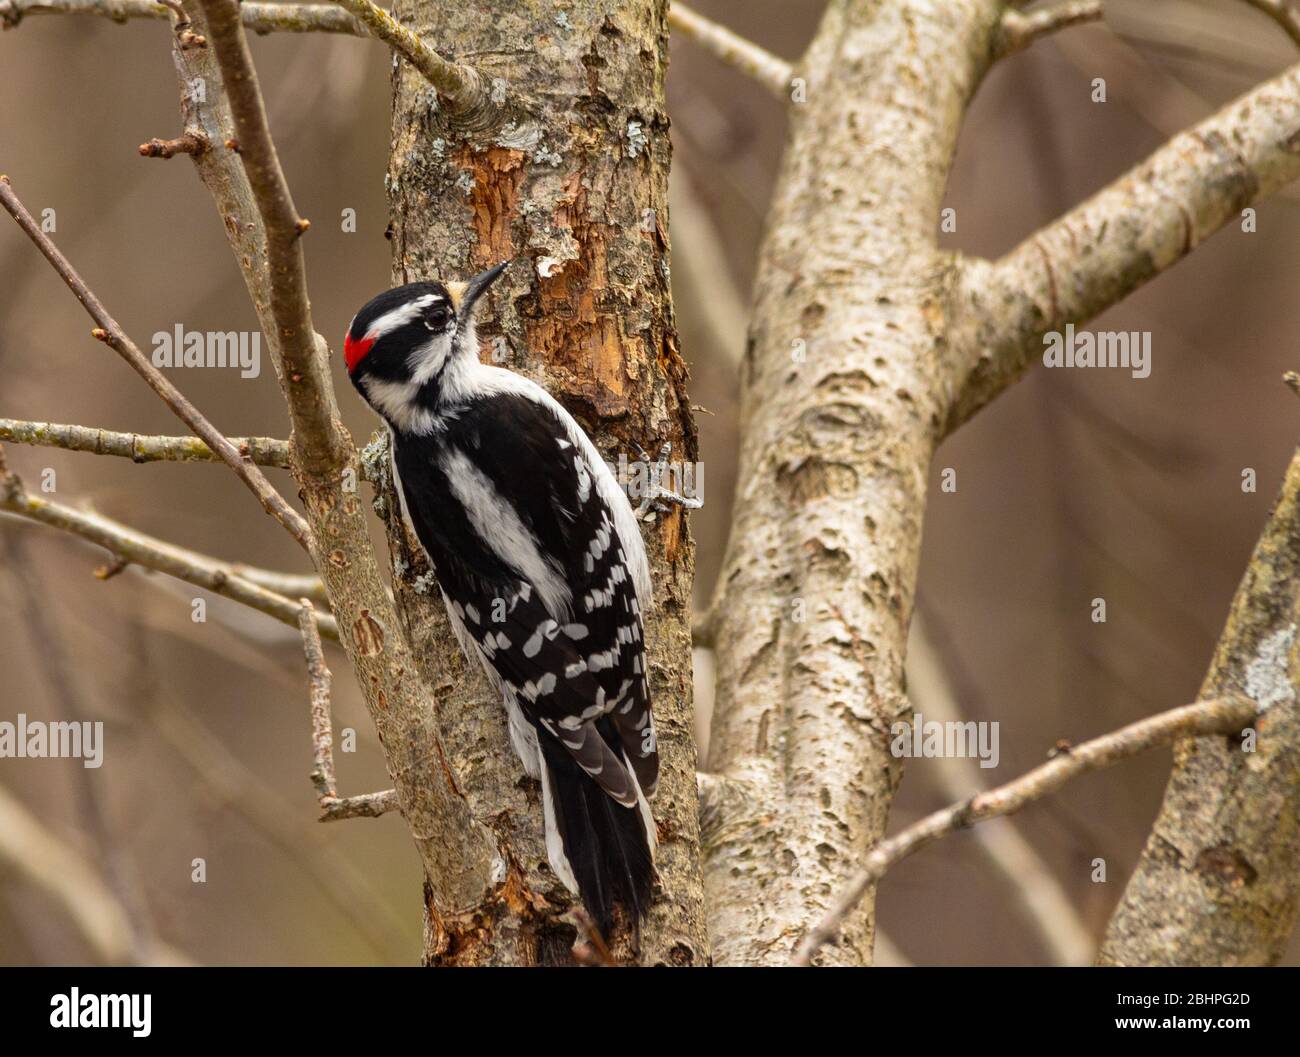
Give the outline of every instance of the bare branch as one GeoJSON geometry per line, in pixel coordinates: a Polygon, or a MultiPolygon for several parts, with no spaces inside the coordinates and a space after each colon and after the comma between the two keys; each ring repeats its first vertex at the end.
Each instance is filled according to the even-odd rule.
{"type": "Polygon", "coordinates": [[[393,810],[400,810],[400,803],[396,789],[390,789],[379,792],[343,798],[323,798],[320,802],[322,813],[319,820],[325,822],[360,817],[378,817],[393,810]]]}
{"type": "MultiPolygon", "coordinates": [[[[379,39],[404,57],[434,86],[464,126],[487,127],[504,111],[500,101],[493,99],[492,87],[475,68],[444,59],[415,33],[400,24],[388,11],[366,0],[337,0],[338,7],[330,4],[297,4],[241,3],[238,17],[245,28],[261,34],[273,32],[331,32],[379,39]]],[[[0,0],[0,25],[13,29],[29,14],[69,14],[101,16],[121,23],[133,18],[166,20],[172,8],[184,14],[180,2],[156,3],[146,0],[0,0]]],[[[192,33],[183,46],[191,46],[197,38],[192,33]]]]}
{"type": "MultiPolygon", "coordinates": [[[[164,573],[260,611],[294,627],[298,625],[299,603],[268,590],[239,574],[233,566],[141,533],[102,515],[78,510],[28,494],[17,476],[9,472],[0,449],[0,509],[48,526],[72,533],[105,548],[123,561],[164,573]]],[[[337,622],[331,617],[320,617],[321,633],[334,640],[339,638],[337,622]]]]}
{"type": "Polygon", "coordinates": [[[48,260],[98,326],[91,334],[110,346],[139,374],[188,427],[230,466],[262,503],[263,507],[285,527],[306,550],[311,551],[311,532],[305,520],[287,504],[256,466],[241,456],[237,449],[152,363],[129,338],[26,209],[13,191],[9,178],[0,174],[0,202],[48,260]]]}
{"type": "Polygon", "coordinates": [[[1086,322],[1183,258],[1215,230],[1240,216],[1243,209],[1300,176],[1300,65],[1260,85],[1191,130],[1175,137],[1140,166],[1033,236],[996,263],[967,262],[958,341],[967,351],[971,371],[949,415],[948,430],[956,428],[1023,374],[1042,350],[1042,336],[1071,323],[1086,322]]]}
{"type": "Polygon", "coordinates": [[[309,697],[315,767],[311,777],[321,800],[338,799],[333,756],[333,739],[331,715],[331,673],[326,665],[314,610],[309,599],[302,598],[299,619],[309,680],[309,697]]]}
{"type": "Polygon", "coordinates": [[[311,335],[295,213],[275,154],[236,3],[183,0],[193,21],[212,43],[208,49],[185,50],[173,46],[185,127],[200,127],[214,144],[237,138],[242,154],[213,150],[195,158],[195,167],[223,217],[236,216],[241,223],[223,225],[263,328],[272,339],[273,362],[294,421],[293,470],[319,543],[318,565],[332,608],[346,632],[341,638],[385,751],[385,760],[437,905],[454,913],[479,905],[491,888],[499,856],[491,832],[475,818],[449,767],[427,687],[411,674],[418,668],[374,556],[364,504],[346,493],[350,475],[359,468],[351,438],[341,424],[329,372],[314,348],[304,348],[298,328],[311,335]],[[185,88],[196,76],[224,88],[195,101],[185,88]],[[289,334],[280,324],[290,320],[289,334]]]}
{"type": "MultiPolygon", "coordinates": [[[[164,461],[177,462],[218,462],[218,457],[200,438],[184,436],[154,436],[114,431],[79,425],[0,419],[0,441],[128,458],[137,463],[164,461]]],[[[229,441],[242,457],[260,466],[289,468],[289,445],[287,441],[264,437],[229,437],[229,441]]]]}
{"type": "Polygon", "coordinates": [[[674,0],[669,9],[668,18],[670,26],[708,51],[725,64],[732,66],[754,79],[783,101],[787,101],[793,69],[790,64],[730,30],[698,14],[685,5],[674,0]]]}
{"type": "Polygon", "coordinates": [[[477,115],[479,119],[469,123],[478,124],[490,123],[490,114],[501,107],[491,99],[490,89],[478,71],[471,67],[448,61],[437,53],[419,36],[399,23],[390,13],[367,0],[337,0],[338,5],[347,10],[377,38],[383,41],[409,61],[438,91],[453,111],[462,116],[477,115]]]}
{"type": "Polygon", "coordinates": [[[1279,24],[1296,43],[1300,46],[1300,11],[1288,0],[1245,0],[1249,4],[1267,15],[1279,24]]]}
{"type": "Polygon", "coordinates": [[[289,573],[264,569],[245,565],[241,563],[232,563],[231,568],[236,574],[275,593],[292,598],[306,598],[313,602],[328,605],[329,601],[324,584],[316,574],[289,573]]]}
{"type": "MultiPolygon", "coordinates": [[[[275,32],[321,32],[363,36],[369,36],[364,27],[350,15],[332,4],[288,4],[249,2],[241,5],[241,19],[246,28],[260,34],[275,32]]],[[[0,24],[7,28],[16,27],[27,15],[66,14],[103,17],[119,23],[134,19],[168,20],[170,6],[148,0],[0,0],[0,24]]]]}
{"type": "Polygon", "coordinates": [[[892,866],[935,840],[988,819],[1008,815],[1053,792],[1077,775],[1102,769],[1181,738],[1211,734],[1232,734],[1249,725],[1258,713],[1258,705],[1244,698],[1235,697],[1192,704],[1161,713],[1069,749],[1011,782],[934,813],[892,837],[882,840],[867,856],[864,865],[818,925],[800,943],[793,962],[807,967],[818,950],[835,937],[844,921],[867,892],[892,866]]]}
{"type": "Polygon", "coordinates": [[[315,473],[338,464],[346,457],[320,395],[327,384],[327,351],[312,323],[300,238],[310,226],[297,212],[270,135],[261,93],[240,20],[238,0],[203,0],[203,7],[231,109],[241,158],[265,228],[271,303],[294,431],[293,446],[305,469],[315,473]]]}
{"type": "Polygon", "coordinates": [[[1044,36],[1074,25],[1102,20],[1104,16],[1103,0],[1064,0],[1027,14],[1011,9],[1005,10],[992,42],[993,58],[1000,59],[1026,48],[1044,36]]]}

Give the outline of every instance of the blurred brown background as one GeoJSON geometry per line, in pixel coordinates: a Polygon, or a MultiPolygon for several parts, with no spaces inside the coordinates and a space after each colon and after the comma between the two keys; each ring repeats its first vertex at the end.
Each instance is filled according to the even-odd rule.
{"type": "MultiPolygon", "coordinates": [[[[1260,205],[1256,234],[1230,227],[1094,327],[1153,332],[1153,374],[1137,383],[1121,372],[1037,371],[947,444],[935,460],[919,604],[963,712],[1001,723],[1001,762],[982,779],[1001,783],[1038,763],[1056,738],[1082,739],[1194,698],[1234,590],[1296,440],[1297,398],[1280,383],[1299,324],[1299,190],[1260,205]],[[957,494],[937,491],[941,468],[957,468],[957,494]],[[1108,623],[1091,623],[1090,600],[1107,598],[1108,623]],[[1244,467],[1258,471],[1258,492],[1242,494],[1244,467]]],[[[0,759],[0,783],[68,846],[129,882],[156,934],[188,958],[210,964],[408,963],[419,957],[419,868],[398,817],[316,825],[303,663],[297,634],[261,615],[212,598],[206,624],[190,622],[191,588],[133,570],[101,583],[102,553],[48,530],[1,519],[0,536],[0,718],[63,719],[71,706],[106,724],[105,766],[87,771],[74,761],[0,759]],[[206,859],[207,882],[191,882],[192,859],[206,859]]],[[[251,329],[255,321],[214,212],[187,159],[141,160],[138,143],[180,133],[166,24],[34,16],[0,37],[0,165],[33,212],[56,209],[56,241],[140,346],[158,329],[251,329]]],[[[1174,132],[1297,59],[1293,43],[1240,0],[1110,0],[1109,28],[1077,28],[997,66],[972,105],[947,199],[959,221],[945,246],[994,256],[1125,171],[1174,132]],[[1108,102],[1089,101],[1095,76],[1107,78],[1108,102]]],[[[736,380],[747,292],[785,133],[780,105],[686,40],[674,42],[669,86],[676,160],[672,230],[677,311],[699,405],[706,507],[693,517],[702,599],[719,569],[734,481],[736,380]]],[[[317,326],[336,344],[354,310],[389,281],[383,177],[388,139],[388,52],[371,40],[283,35],[253,40],[273,127],[300,211],[314,221],[306,246],[317,326]],[[356,234],[340,230],[345,208],[357,210],[356,234]]],[[[174,434],[177,422],[109,350],[89,339],[87,318],[16,226],[0,222],[0,416],[174,434]]],[[[94,509],[208,554],[275,568],[301,569],[301,556],[221,467],[131,462],[8,444],[7,457],[31,489],[53,467],[59,500],[94,509]]],[[[1051,958],[1014,888],[992,870],[968,833],[904,862],[883,884],[879,920],[893,947],[881,961],[954,964],[1046,963],[1051,958]]],[[[1164,753],[1080,781],[1015,820],[1093,934],[1098,936],[1146,837],[1168,772],[1164,753]],[[1090,881],[1095,857],[1107,861],[1107,882],[1090,881]]],[[[94,957],[55,901],[12,865],[0,864],[0,964],[92,961],[94,957]]],[[[235,371],[174,371],[178,384],[228,434],[285,435],[285,415],[268,361],[258,379],[244,382],[235,371]]],[[[818,0],[698,1],[696,8],[785,57],[796,58],[821,12],[818,0]]],[[[358,752],[337,755],[343,793],[387,786],[369,724],[339,656],[335,655],[335,727],[358,730],[358,752]]],[[[896,828],[950,799],[928,760],[911,763],[893,817],[896,828]]],[[[335,363],[336,385],[358,441],[375,427],[335,363]]],[[[698,698],[708,714],[707,657],[701,657],[698,698]]],[[[287,474],[268,472],[291,495],[287,474]]]]}

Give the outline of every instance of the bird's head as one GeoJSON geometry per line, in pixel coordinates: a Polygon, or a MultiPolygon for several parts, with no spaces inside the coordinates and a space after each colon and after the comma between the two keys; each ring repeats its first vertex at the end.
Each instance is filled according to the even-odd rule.
{"type": "Polygon", "coordinates": [[[467,282],[422,281],[393,288],[373,298],[354,316],[345,339],[344,354],[349,376],[362,396],[386,418],[393,419],[387,406],[396,401],[416,400],[425,387],[438,382],[447,367],[466,355],[477,360],[474,314],[477,301],[507,267],[507,261],[476,275],[467,282]]]}

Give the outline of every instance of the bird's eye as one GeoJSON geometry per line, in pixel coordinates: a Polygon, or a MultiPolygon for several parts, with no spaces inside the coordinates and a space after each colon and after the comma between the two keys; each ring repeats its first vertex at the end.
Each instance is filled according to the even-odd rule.
{"type": "Polygon", "coordinates": [[[446,307],[442,306],[438,306],[431,309],[426,316],[426,327],[431,330],[441,330],[445,328],[450,318],[450,313],[446,307]]]}

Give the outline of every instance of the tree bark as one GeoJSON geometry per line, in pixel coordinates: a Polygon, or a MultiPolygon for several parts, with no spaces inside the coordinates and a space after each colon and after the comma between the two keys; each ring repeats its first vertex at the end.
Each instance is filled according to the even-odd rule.
{"type": "MultiPolygon", "coordinates": [[[[706,884],[717,960],[732,964],[785,963],[804,929],[819,919],[883,831],[901,765],[889,752],[889,726],[909,712],[902,681],[930,459],[940,437],[959,373],[944,340],[955,262],[934,247],[938,212],[962,116],[986,64],[1002,5],[981,0],[833,1],[796,76],[806,79],[806,101],[790,105],[792,130],[761,256],[744,378],[740,482],[716,611],[717,692],[708,770],[723,776],[720,809],[706,814],[706,884]]],[[[838,946],[823,950],[819,962],[869,963],[874,917],[868,905],[847,924],[838,946]]]]}
{"type": "Polygon", "coordinates": [[[1204,698],[1239,692],[1263,706],[1255,751],[1243,751],[1240,737],[1207,737],[1180,741],[1165,799],[1139,864],[1108,927],[1099,960],[1101,965],[1268,965],[1279,959],[1294,927],[1300,907],[1300,716],[1296,689],[1300,684],[1300,654],[1295,645],[1300,613],[1300,454],[1291,461],[1278,499],[1236,595],[1200,695],[1204,698]]]}
{"type": "MultiPolygon", "coordinates": [[[[403,62],[395,69],[389,190],[396,284],[428,278],[461,279],[505,259],[515,262],[495,286],[479,327],[485,358],[538,380],[578,418],[610,461],[671,441],[675,460],[695,459],[695,436],[670,300],[667,228],[668,123],[663,102],[667,43],[663,0],[590,0],[563,6],[529,0],[502,9],[407,0],[394,12],[451,60],[474,65],[494,88],[502,118],[485,126],[480,113],[469,128],[451,108],[437,105],[429,84],[403,62]]],[[[508,873],[488,901],[468,913],[427,898],[425,961],[431,964],[529,964],[567,962],[576,930],[562,915],[573,901],[546,864],[538,784],[525,778],[510,746],[502,706],[476,666],[465,662],[450,632],[436,587],[397,517],[389,517],[390,548],[398,564],[397,597],[424,678],[433,688],[449,763],[475,815],[494,832],[508,873]]],[[[657,603],[647,628],[650,679],[663,773],[652,805],[659,829],[659,896],[638,938],[622,929],[611,945],[617,960],[690,965],[710,961],[700,876],[690,666],[690,619],[694,551],[683,512],[675,509],[645,528],[657,603]]]]}

